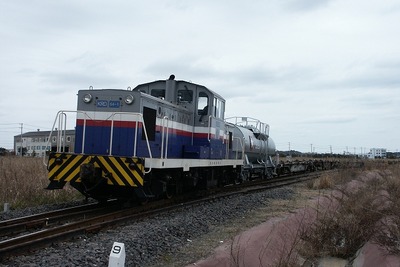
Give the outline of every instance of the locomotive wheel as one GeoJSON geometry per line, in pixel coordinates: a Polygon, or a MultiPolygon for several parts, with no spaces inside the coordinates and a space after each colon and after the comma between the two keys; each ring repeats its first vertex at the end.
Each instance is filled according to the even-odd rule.
{"type": "Polygon", "coordinates": [[[165,196],[167,199],[171,199],[174,195],[174,188],[173,188],[174,186],[169,183],[167,183],[166,187],[165,196]]]}
{"type": "Polygon", "coordinates": [[[137,202],[142,206],[144,206],[148,204],[149,200],[147,197],[146,199],[142,199],[137,202]]]}
{"type": "Polygon", "coordinates": [[[176,183],[174,179],[171,176],[167,175],[166,174],[165,181],[165,192],[164,194],[167,199],[171,199],[176,193],[176,183]]]}
{"type": "Polygon", "coordinates": [[[240,174],[242,178],[242,181],[249,181],[251,177],[251,176],[250,172],[246,171],[240,174]]]}
{"type": "Polygon", "coordinates": [[[236,174],[234,180],[234,184],[236,184],[237,185],[242,183],[243,181],[243,180],[240,176],[240,174],[236,174]]]}

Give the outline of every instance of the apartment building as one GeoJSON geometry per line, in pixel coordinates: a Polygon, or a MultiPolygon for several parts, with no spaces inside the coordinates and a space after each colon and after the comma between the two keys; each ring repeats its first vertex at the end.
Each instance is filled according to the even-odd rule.
{"type": "Polygon", "coordinates": [[[367,157],[371,159],[380,158],[386,158],[387,156],[387,150],[383,148],[371,148],[369,154],[368,152],[367,157]]]}
{"type": "Polygon", "coordinates": [[[64,132],[53,131],[51,138],[49,140],[50,131],[41,131],[38,129],[37,131],[29,132],[14,136],[14,150],[16,155],[20,155],[32,157],[44,157],[47,151],[55,151],[57,147],[57,135],[60,134],[63,136],[62,141],[65,145],[65,152],[74,152],[75,136],[75,130],[66,130],[64,134],[64,132]]]}

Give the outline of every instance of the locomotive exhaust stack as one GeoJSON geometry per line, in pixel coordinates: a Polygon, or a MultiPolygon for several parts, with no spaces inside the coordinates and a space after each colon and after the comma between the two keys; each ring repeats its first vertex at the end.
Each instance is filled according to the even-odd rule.
{"type": "Polygon", "coordinates": [[[176,105],[177,103],[177,97],[176,92],[177,94],[176,85],[175,76],[173,75],[171,75],[167,81],[166,79],[165,90],[165,100],[171,103],[176,105]]]}

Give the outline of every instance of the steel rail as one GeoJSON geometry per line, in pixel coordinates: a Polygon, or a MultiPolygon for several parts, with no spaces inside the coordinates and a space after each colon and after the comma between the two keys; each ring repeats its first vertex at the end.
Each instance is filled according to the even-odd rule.
{"type": "Polygon", "coordinates": [[[17,218],[8,220],[0,221],[0,238],[5,236],[9,237],[23,232],[32,229],[49,226],[57,222],[68,220],[81,216],[86,216],[97,213],[115,207],[114,203],[111,201],[105,205],[101,206],[97,203],[84,204],[79,206],[56,210],[32,215],[17,218]]]}

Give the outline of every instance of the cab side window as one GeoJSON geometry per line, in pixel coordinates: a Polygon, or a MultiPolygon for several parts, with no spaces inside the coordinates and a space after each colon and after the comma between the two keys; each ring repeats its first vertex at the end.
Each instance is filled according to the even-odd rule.
{"type": "Polygon", "coordinates": [[[152,96],[164,99],[165,97],[165,90],[163,89],[153,89],[152,88],[151,93],[152,96]]]}
{"type": "Polygon", "coordinates": [[[198,115],[207,115],[208,113],[208,97],[206,93],[202,92],[199,93],[198,102],[198,115]]]}
{"type": "Polygon", "coordinates": [[[225,104],[222,100],[215,97],[214,100],[214,105],[213,116],[220,119],[224,119],[225,105],[225,104]]]}
{"type": "Polygon", "coordinates": [[[178,102],[188,103],[192,103],[193,99],[193,91],[187,90],[178,90],[178,102]]]}

